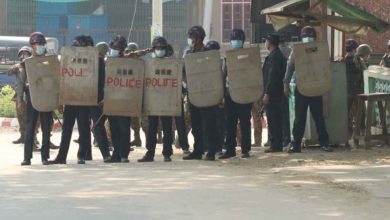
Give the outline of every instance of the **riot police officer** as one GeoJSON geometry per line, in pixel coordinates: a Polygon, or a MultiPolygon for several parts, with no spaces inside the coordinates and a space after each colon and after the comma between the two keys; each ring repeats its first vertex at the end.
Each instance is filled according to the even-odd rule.
{"type": "MultiPolygon", "coordinates": [[[[128,158],[130,151],[130,132],[131,118],[124,116],[109,116],[108,118],[110,126],[112,137],[111,136],[114,149],[112,156],[112,162],[130,163],[128,158]]],[[[124,57],[124,52],[127,45],[127,39],[120,35],[117,35],[112,38],[109,44],[110,48],[110,54],[109,56],[113,58],[118,57],[124,57]]]]}
{"type": "MultiPolygon", "coordinates": [[[[219,107],[217,117],[217,129],[218,144],[216,148],[216,153],[217,151],[220,156],[222,154],[222,150],[224,145],[226,134],[226,123],[225,110],[223,104],[221,103],[222,104],[217,107],[219,107]]],[[[206,50],[220,50],[220,44],[217,42],[219,41],[211,40],[207,42],[205,46],[206,50]]],[[[223,61],[225,60],[221,58],[223,61]]],[[[222,66],[221,69],[222,71],[222,66]]]]}
{"type": "MultiPolygon", "coordinates": [[[[77,155],[78,160],[77,163],[80,164],[85,164],[85,159],[92,159],[91,152],[91,136],[89,114],[89,106],[81,106],[65,105],[63,109],[63,122],[61,138],[60,149],[56,158],[49,163],[56,164],[66,164],[67,155],[69,150],[73,128],[77,119],[77,123],[79,132],[79,149],[77,155]]],[[[75,37],[72,46],[75,47],[84,47],[93,46],[92,38],[91,40],[87,36],[81,35],[75,37]]]]}
{"type": "MultiPolygon", "coordinates": [[[[226,89],[224,102],[227,120],[226,123],[226,132],[227,130],[225,146],[227,151],[218,159],[225,159],[237,156],[236,155],[236,150],[235,149],[237,145],[236,137],[237,133],[237,125],[239,120],[242,135],[241,144],[241,150],[242,148],[241,157],[243,158],[247,158],[251,155],[249,153],[251,149],[251,125],[250,121],[251,117],[251,111],[253,103],[247,104],[240,104],[233,101],[230,95],[229,90],[229,79],[226,79],[226,89]]],[[[244,47],[245,39],[245,32],[241,29],[233,29],[230,36],[230,45],[232,49],[240,49],[244,47]]],[[[224,70],[226,77],[229,70],[228,70],[226,65],[224,65],[224,70]]]]}
{"type": "MultiPolygon", "coordinates": [[[[144,157],[137,162],[150,162],[154,161],[155,151],[157,140],[158,125],[161,118],[163,130],[163,151],[162,153],[164,157],[164,161],[168,162],[172,161],[170,156],[173,154],[172,143],[173,139],[172,130],[172,117],[168,116],[148,116],[148,127],[149,129],[147,135],[146,145],[147,151],[144,157]]],[[[154,52],[155,58],[153,59],[163,59],[170,56],[172,52],[168,50],[168,45],[167,40],[163,37],[154,37],[152,44],[152,48],[154,52]]]]}
{"type": "MultiPolygon", "coordinates": [[[[189,107],[191,116],[192,126],[192,133],[194,137],[194,148],[193,152],[188,155],[183,157],[184,160],[201,160],[205,151],[207,150],[207,153],[204,160],[211,161],[215,161],[216,148],[218,144],[217,130],[217,123],[216,123],[218,112],[218,105],[204,108],[197,107],[191,103],[191,100],[189,100],[189,107]]],[[[203,43],[206,34],[202,26],[194,26],[189,29],[187,42],[188,48],[185,52],[185,54],[195,53],[207,51],[203,43]]],[[[183,78],[186,83],[185,66],[183,70],[184,75],[183,78]]]]}
{"type": "MultiPolygon", "coordinates": [[[[308,107],[310,107],[310,111],[314,119],[319,137],[320,144],[323,151],[328,152],[333,151],[329,144],[329,136],[327,131],[323,114],[323,103],[322,96],[310,97],[305,96],[300,93],[297,88],[295,91],[295,119],[293,127],[293,141],[292,141],[288,151],[290,153],[301,153],[301,144],[302,140],[305,130],[307,114],[308,107]]],[[[295,71],[294,58],[294,51],[292,51],[287,64],[287,68],[284,83],[284,92],[287,97],[289,93],[289,86],[292,76],[295,71]]],[[[305,26],[301,31],[301,37],[303,43],[308,43],[316,41],[316,32],[314,28],[310,26],[305,26]]]]}
{"type": "Polygon", "coordinates": [[[270,136],[270,148],[265,151],[266,153],[277,152],[283,152],[283,140],[282,123],[283,117],[281,117],[283,113],[284,90],[283,83],[284,76],[286,69],[286,65],[287,61],[279,47],[280,39],[278,35],[274,34],[268,34],[266,37],[265,48],[269,51],[269,55],[265,59],[263,67],[264,92],[263,99],[263,103],[266,108],[266,112],[268,121],[270,136]]]}
{"type": "MultiPolygon", "coordinates": [[[[27,165],[31,165],[32,154],[34,142],[35,130],[37,121],[39,116],[41,122],[42,136],[41,161],[43,165],[49,165],[49,160],[50,134],[52,121],[53,119],[52,112],[40,112],[32,106],[30,92],[27,84],[25,84],[26,88],[25,93],[27,104],[27,116],[28,120],[26,130],[26,134],[24,148],[24,159],[21,165],[23,166],[27,165]]],[[[30,36],[29,42],[32,48],[32,56],[35,57],[41,56],[45,56],[46,52],[46,38],[42,33],[38,32],[33,32],[30,36]]],[[[28,69],[25,71],[29,71],[28,69]]]]}

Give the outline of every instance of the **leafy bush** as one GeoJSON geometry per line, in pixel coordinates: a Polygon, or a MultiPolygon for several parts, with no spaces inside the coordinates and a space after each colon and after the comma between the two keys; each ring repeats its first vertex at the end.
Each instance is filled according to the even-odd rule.
{"type": "Polygon", "coordinates": [[[16,117],[15,101],[14,103],[12,100],[12,99],[15,93],[11,86],[8,85],[3,87],[0,90],[0,117],[16,117]]]}

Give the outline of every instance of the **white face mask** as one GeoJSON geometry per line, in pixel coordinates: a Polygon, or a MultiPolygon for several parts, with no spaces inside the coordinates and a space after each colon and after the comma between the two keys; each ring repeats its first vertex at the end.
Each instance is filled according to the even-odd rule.
{"type": "Polygon", "coordinates": [[[308,43],[313,42],[316,40],[312,37],[306,37],[302,38],[302,42],[304,43],[308,43]]]}
{"type": "Polygon", "coordinates": [[[110,57],[119,57],[119,51],[117,50],[111,49],[110,52],[110,57]]]}
{"type": "Polygon", "coordinates": [[[36,54],[40,56],[45,54],[46,50],[46,47],[43,45],[37,45],[36,48],[36,54]]]}
{"type": "Polygon", "coordinates": [[[193,47],[193,40],[190,38],[187,39],[187,44],[189,47],[193,47]]]}

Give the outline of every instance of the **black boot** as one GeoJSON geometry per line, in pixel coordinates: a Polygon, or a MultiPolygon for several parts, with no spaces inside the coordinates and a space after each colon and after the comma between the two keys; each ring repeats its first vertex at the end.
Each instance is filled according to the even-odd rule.
{"type": "Polygon", "coordinates": [[[21,135],[20,138],[12,142],[14,144],[24,144],[25,140],[24,135],[21,135]]]}
{"type": "Polygon", "coordinates": [[[24,160],[21,164],[21,166],[27,166],[31,165],[31,160],[24,160]]]}
{"type": "Polygon", "coordinates": [[[147,154],[142,158],[137,161],[140,162],[153,162],[154,161],[154,157],[147,154]]]}

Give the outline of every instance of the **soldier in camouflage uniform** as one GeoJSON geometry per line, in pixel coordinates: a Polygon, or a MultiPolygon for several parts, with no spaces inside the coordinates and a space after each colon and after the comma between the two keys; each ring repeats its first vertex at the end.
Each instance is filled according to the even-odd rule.
{"type": "Polygon", "coordinates": [[[24,143],[25,136],[26,120],[26,104],[23,98],[24,88],[25,90],[23,83],[24,83],[26,79],[26,75],[23,61],[32,55],[32,51],[30,47],[23,47],[19,50],[18,55],[19,59],[22,63],[14,65],[8,72],[8,75],[15,75],[16,77],[16,82],[15,80],[16,87],[16,91],[15,95],[11,101],[15,101],[16,107],[17,117],[19,124],[19,129],[20,135],[21,135],[19,139],[15,141],[12,142],[15,144],[19,144],[24,143]]]}
{"type": "Polygon", "coordinates": [[[252,146],[258,146],[258,147],[262,146],[262,103],[260,99],[259,101],[255,102],[253,106],[251,111],[254,122],[254,145],[252,146]]]}
{"type": "MultiPolygon", "coordinates": [[[[19,125],[19,131],[21,135],[19,139],[13,141],[13,144],[24,144],[25,138],[25,133],[27,121],[26,104],[24,100],[24,94],[25,86],[24,84],[27,78],[23,61],[27,58],[31,56],[32,52],[30,47],[25,46],[21,48],[18,52],[18,56],[21,63],[15,65],[8,71],[8,75],[15,75],[16,79],[15,83],[16,89],[14,97],[11,100],[15,102],[16,108],[17,118],[19,125]]],[[[35,135],[34,140],[33,151],[39,151],[38,142],[35,135]]],[[[36,129],[36,134],[38,133],[38,129],[40,125],[38,121],[36,129]]]]}
{"type": "Polygon", "coordinates": [[[354,113],[353,113],[356,109],[356,96],[361,93],[363,93],[363,73],[361,68],[359,67],[356,56],[356,51],[359,45],[357,41],[349,38],[346,42],[346,51],[347,53],[344,59],[346,65],[347,81],[347,85],[348,101],[347,99],[348,107],[348,126],[349,138],[353,137],[352,136],[353,130],[353,123],[354,113]]]}

